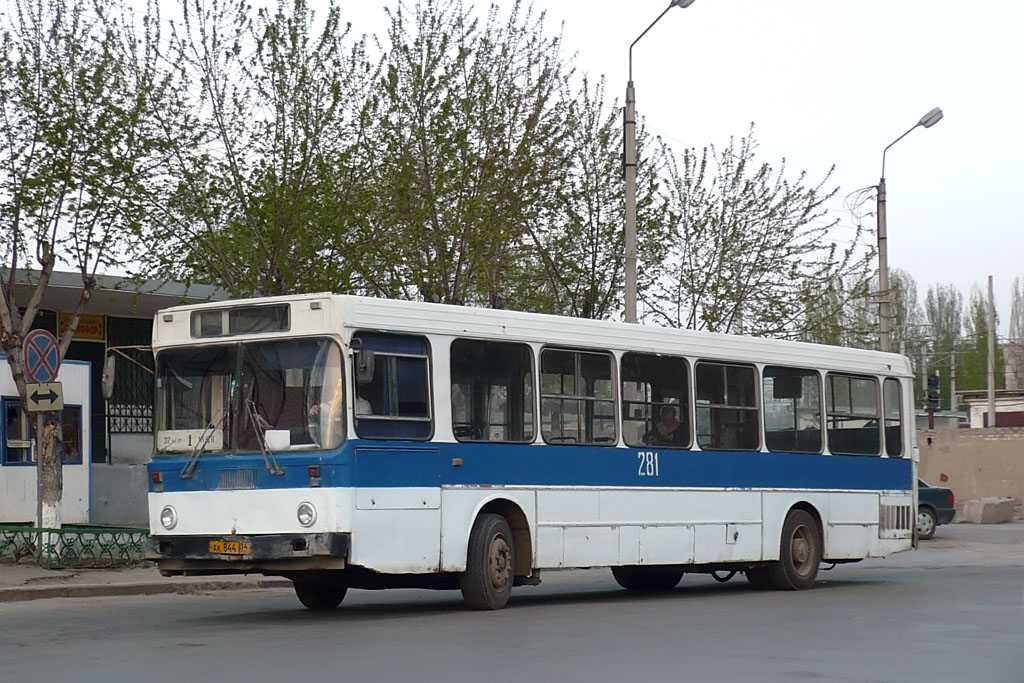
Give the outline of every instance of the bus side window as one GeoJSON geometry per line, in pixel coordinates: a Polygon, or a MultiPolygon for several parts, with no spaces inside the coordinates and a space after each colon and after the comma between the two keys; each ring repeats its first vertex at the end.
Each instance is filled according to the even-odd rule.
{"type": "Polygon", "coordinates": [[[372,351],[373,372],[368,381],[356,386],[354,399],[356,432],[360,438],[428,440],[432,433],[432,418],[428,343],[423,337],[392,334],[359,332],[352,339],[359,340],[360,348],[372,351]]]}
{"type": "Polygon", "coordinates": [[[822,423],[820,378],[815,370],[766,366],[762,378],[766,447],[771,452],[821,453],[822,448],[822,423]]]}
{"type": "Polygon", "coordinates": [[[683,358],[650,354],[628,353],[623,355],[621,362],[622,418],[624,441],[629,446],[636,447],[655,446],[687,448],[691,445],[688,369],[686,362],[683,358]]]}
{"type": "Polygon", "coordinates": [[[553,349],[544,349],[541,353],[540,385],[541,401],[541,433],[545,441],[552,444],[594,444],[613,445],[617,440],[614,389],[612,380],[613,358],[609,353],[553,349]]]}
{"type": "Polygon", "coordinates": [[[883,401],[885,432],[885,442],[886,454],[891,457],[902,457],[903,453],[902,420],[902,405],[899,381],[893,378],[886,378],[883,384],[883,401]]]}
{"type": "Polygon", "coordinates": [[[457,339],[451,345],[451,392],[453,432],[458,441],[531,442],[534,436],[533,358],[531,349],[527,344],[457,339]]]}
{"type": "Polygon", "coordinates": [[[826,382],[826,404],[828,424],[828,442],[830,452],[839,455],[861,455],[876,456],[881,454],[881,424],[877,382],[874,378],[830,373],[826,382]]]}
{"type": "Polygon", "coordinates": [[[697,363],[695,372],[697,436],[698,443],[703,450],[757,450],[760,446],[759,420],[756,393],[756,372],[754,367],[702,361],[697,363]]]}

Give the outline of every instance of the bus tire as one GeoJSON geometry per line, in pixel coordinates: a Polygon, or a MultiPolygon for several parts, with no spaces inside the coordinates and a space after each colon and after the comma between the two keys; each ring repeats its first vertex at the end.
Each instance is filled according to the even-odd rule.
{"type": "Polygon", "coordinates": [[[683,570],[668,566],[631,566],[616,566],[611,568],[613,576],[618,584],[623,588],[627,590],[642,592],[662,592],[670,590],[676,587],[684,574],[683,570]]]}
{"type": "Polygon", "coordinates": [[[293,587],[300,602],[306,607],[313,610],[329,610],[337,608],[343,600],[347,592],[348,586],[343,584],[326,583],[304,579],[293,579],[293,587]]]}
{"type": "Polygon", "coordinates": [[[466,571],[459,576],[460,588],[466,605],[472,609],[485,610],[502,609],[508,602],[514,582],[515,552],[514,541],[510,526],[503,516],[491,513],[484,513],[479,516],[474,523],[469,540],[466,571]]]}
{"type": "Polygon", "coordinates": [[[780,549],[780,560],[769,565],[768,573],[774,586],[781,590],[804,590],[813,586],[822,557],[821,532],[813,516],[805,510],[796,509],[790,511],[783,526],[780,549]]]}

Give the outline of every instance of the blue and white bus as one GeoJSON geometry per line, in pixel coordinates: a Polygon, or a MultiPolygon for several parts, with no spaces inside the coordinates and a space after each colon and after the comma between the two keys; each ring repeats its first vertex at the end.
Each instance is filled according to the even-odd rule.
{"type": "Polygon", "coordinates": [[[154,329],[156,363],[155,454],[149,466],[150,553],[164,575],[259,573],[290,578],[301,603],[313,609],[332,609],[351,588],[427,587],[461,589],[469,607],[503,608],[514,586],[539,583],[540,570],[609,566],[618,583],[631,590],[671,590],[686,573],[743,573],[754,587],[794,590],[812,587],[821,564],[852,562],[912,548],[916,491],[911,368],[904,356],[871,351],[507,311],[323,294],[174,307],[157,313],[154,329]]]}

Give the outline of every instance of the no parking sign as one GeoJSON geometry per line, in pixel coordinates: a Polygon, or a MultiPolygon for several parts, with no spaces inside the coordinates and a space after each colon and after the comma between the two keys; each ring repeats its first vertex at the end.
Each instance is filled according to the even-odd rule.
{"type": "Polygon", "coordinates": [[[23,347],[25,363],[25,369],[28,380],[32,383],[50,383],[56,380],[61,361],[58,342],[52,334],[45,330],[33,330],[26,336],[23,347]]]}

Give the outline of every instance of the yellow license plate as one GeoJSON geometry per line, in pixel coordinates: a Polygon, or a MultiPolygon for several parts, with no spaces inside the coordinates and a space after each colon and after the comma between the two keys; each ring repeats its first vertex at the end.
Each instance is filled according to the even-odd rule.
{"type": "Polygon", "coordinates": [[[209,543],[209,550],[211,553],[220,554],[244,555],[251,553],[251,547],[250,543],[243,541],[211,540],[209,543]]]}

